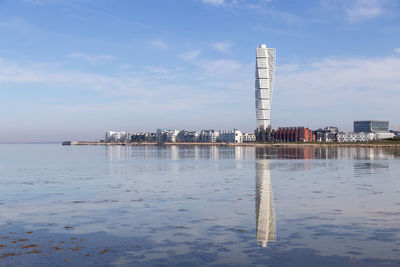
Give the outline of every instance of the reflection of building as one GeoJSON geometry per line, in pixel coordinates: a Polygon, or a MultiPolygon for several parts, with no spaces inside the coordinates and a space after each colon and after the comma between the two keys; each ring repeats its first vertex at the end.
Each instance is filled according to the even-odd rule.
{"type": "Polygon", "coordinates": [[[271,187],[271,183],[270,170],[269,160],[257,160],[255,164],[256,168],[256,196],[255,200],[256,208],[256,232],[257,240],[260,246],[266,247],[268,242],[272,242],[275,241],[275,217],[274,212],[273,199],[271,187]]]}

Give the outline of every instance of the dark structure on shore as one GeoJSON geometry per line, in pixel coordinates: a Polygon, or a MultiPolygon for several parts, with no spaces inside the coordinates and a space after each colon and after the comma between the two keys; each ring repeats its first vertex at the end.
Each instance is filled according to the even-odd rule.
{"type": "Polygon", "coordinates": [[[274,131],[275,132],[274,136],[275,142],[315,142],[316,138],[312,131],[312,130],[309,129],[304,127],[281,127],[274,131]]]}

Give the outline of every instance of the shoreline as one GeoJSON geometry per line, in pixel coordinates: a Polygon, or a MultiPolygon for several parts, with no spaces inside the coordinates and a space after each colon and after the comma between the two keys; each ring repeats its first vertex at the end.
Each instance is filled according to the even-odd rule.
{"type": "Polygon", "coordinates": [[[223,146],[238,146],[271,147],[391,147],[400,148],[400,143],[396,144],[390,143],[326,143],[219,143],[203,142],[183,143],[167,142],[160,144],[155,142],[131,143],[121,143],[119,142],[115,143],[93,142],[71,141],[66,141],[61,144],[64,145],[89,145],[100,146],[98,145],[107,146],[165,146],[223,146]]]}

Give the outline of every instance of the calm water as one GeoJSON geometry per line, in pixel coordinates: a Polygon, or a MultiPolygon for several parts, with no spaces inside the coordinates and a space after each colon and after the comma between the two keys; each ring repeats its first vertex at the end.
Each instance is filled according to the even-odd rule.
{"type": "Polygon", "coordinates": [[[213,265],[324,266],[400,266],[400,150],[361,148],[295,148],[213,147],[146,146],[126,147],[40,145],[0,145],[0,266],[74,266],[91,265],[96,266],[213,265]]]}

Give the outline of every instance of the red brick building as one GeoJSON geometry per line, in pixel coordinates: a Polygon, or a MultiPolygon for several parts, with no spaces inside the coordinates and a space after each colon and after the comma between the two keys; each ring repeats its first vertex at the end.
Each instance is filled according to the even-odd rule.
{"type": "Polygon", "coordinates": [[[314,142],[316,141],[316,137],[310,129],[303,127],[279,127],[275,132],[275,142],[314,142]]]}

